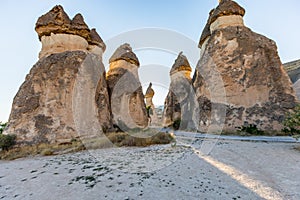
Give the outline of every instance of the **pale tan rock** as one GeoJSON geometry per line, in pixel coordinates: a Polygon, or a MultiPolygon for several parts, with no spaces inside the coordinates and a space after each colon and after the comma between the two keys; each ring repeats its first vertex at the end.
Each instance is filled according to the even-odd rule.
{"type": "Polygon", "coordinates": [[[239,15],[230,15],[228,16],[222,16],[217,18],[210,26],[210,31],[212,32],[218,29],[224,28],[230,26],[244,26],[244,24],[243,17],[239,15]]]}
{"type": "Polygon", "coordinates": [[[65,34],[53,34],[53,33],[49,36],[42,36],[41,40],[42,44],[42,48],[39,54],[39,59],[51,55],[51,54],[60,53],[67,51],[88,51],[88,46],[89,48],[88,42],[82,37],[77,35],[65,34]]]}
{"type": "Polygon", "coordinates": [[[148,124],[148,120],[145,102],[144,101],[144,96],[142,90],[141,84],[139,80],[138,72],[139,62],[136,56],[133,52],[129,44],[124,44],[119,47],[112,56],[110,60],[110,67],[106,78],[108,85],[113,121],[114,125],[118,126],[120,129],[125,130],[135,128],[145,128],[148,124]]]}

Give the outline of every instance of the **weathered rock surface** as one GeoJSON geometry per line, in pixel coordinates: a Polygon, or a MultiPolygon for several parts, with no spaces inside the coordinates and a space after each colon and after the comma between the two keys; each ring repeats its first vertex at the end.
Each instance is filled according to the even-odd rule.
{"type": "Polygon", "coordinates": [[[54,54],[37,62],[28,74],[24,83],[23,83],[14,99],[9,121],[9,126],[6,132],[8,133],[17,134],[18,141],[29,144],[50,143],[69,141],[73,138],[84,137],[91,137],[95,131],[89,132],[88,124],[86,127],[87,131],[78,133],[77,130],[83,121],[93,124],[97,123],[101,125],[99,133],[103,130],[107,130],[111,125],[110,113],[108,105],[109,100],[106,87],[104,67],[96,55],[78,51],[76,52],[66,52],[58,54],[54,54]],[[89,112],[86,117],[81,114],[85,112],[89,112]],[[81,101],[80,96],[85,98],[81,101]]]}
{"type": "Polygon", "coordinates": [[[165,100],[164,106],[163,121],[163,126],[167,127],[172,126],[175,121],[181,121],[180,128],[187,130],[187,129],[192,130],[195,128],[192,117],[193,117],[193,112],[196,108],[194,100],[192,80],[191,79],[190,74],[192,70],[190,65],[186,57],[181,52],[178,56],[170,71],[171,81],[168,94],[165,100]]]}
{"type": "Polygon", "coordinates": [[[92,34],[95,42],[91,45],[99,46],[103,43],[99,35],[97,38],[95,31],[90,32],[81,15],[79,14],[71,21],[61,6],[56,6],[48,13],[39,18],[36,29],[43,44],[43,48],[42,52],[48,52],[33,66],[19,90],[14,99],[9,121],[9,125],[5,132],[8,134],[16,134],[18,142],[24,144],[57,143],[70,142],[72,138],[85,137],[92,137],[102,133],[111,128],[111,114],[109,104],[109,99],[106,81],[106,75],[101,55],[88,50],[90,45],[83,34],[88,35],[92,34]],[[70,30],[74,30],[71,34],[70,30]]]}
{"type": "Polygon", "coordinates": [[[240,17],[244,15],[244,11],[234,1],[224,0],[220,4],[211,15],[210,28],[211,34],[208,40],[198,66],[197,67],[197,73],[194,83],[197,92],[198,100],[200,107],[200,120],[199,124],[205,132],[209,126],[217,125],[224,117],[225,123],[223,131],[235,131],[238,126],[253,124],[257,125],[259,129],[267,131],[280,131],[282,127],[282,122],[286,113],[294,108],[296,101],[295,94],[288,76],[284,70],[278,54],[275,42],[263,36],[253,32],[241,23],[230,22],[225,26],[215,26],[213,31],[211,28],[213,22],[224,16],[237,15],[240,17]],[[212,107],[216,108],[212,112],[212,107]]]}
{"type": "Polygon", "coordinates": [[[108,86],[111,105],[113,119],[113,123],[123,130],[127,130],[129,128],[142,128],[148,126],[148,120],[145,102],[144,101],[144,96],[138,74],[139,60],[133,52],[129,44],[123,44],[117,49],[110,59],[110,67],[106,78],[108,86]]]}
{"type": "Polygon", "coordinates": [[[45,57],[55,53],[60,53],[66,51],[82,51],[91,52],[98,55],[101,59],[106,47],[103,41],[96,31],[95,29],[90,30],[81,14],[76,14],[74,18],[70,20],[69,16],[66,14],[62,6],[55,6],[54,8],[44,15],[39,18],[36,24],[35,28],[42,43],[42,49],[40,53],[39,58],[45,57]]]}

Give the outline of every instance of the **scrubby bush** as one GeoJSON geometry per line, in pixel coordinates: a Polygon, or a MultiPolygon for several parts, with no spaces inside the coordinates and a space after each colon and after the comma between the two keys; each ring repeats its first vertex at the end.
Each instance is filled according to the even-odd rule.
{"type": "Polygon", "coordinates": [[[3,150],[8,151],[14,144],[15,146],[16,140],[16,135],[6,135],[0,134],[0,148],[3,150]]]}
{"type": "Polygon", "coordinates": [[[264,133],[264,131],[258,129],[256,125],[252,124],[251,124],[247,126],[238,127],[238,131],[242,133],[244,133],[252,135],[263,135],[264,133]]]}
{"type": "Polygon", "coordinates": [[[0,122],[0,134],[2,134],[7,125],[7,123],[4,123],[0,122]]]}
{"type": "Polygon", "coordinates": [[[175,130],[179,130],[181,122],[181,119],[176,119],[173,123],[173,125],[172,125],[174,129],[175,130]]]}
{"type": "Polygon", "coordinates": [[[300,132],[300,104],[298,104],[292,112],[288,113],[283,123],[285,128],[284,127],[283,132],[287,133],[296,137],[299,138],[300,132]]]}
{"type": "Polygon", "coordinates": [[[121,133],[111,133],[107,134],[108,139],[115,145],[118,146],[146,146],[158,144],[168,144],[175,140],[173,136],[172,135],[167,133],[159,132],[151,136],[151,134],[150,133],[149,137],[136,137],[131,135],[127,133],[123,133],[119,132],[121,133]]]}

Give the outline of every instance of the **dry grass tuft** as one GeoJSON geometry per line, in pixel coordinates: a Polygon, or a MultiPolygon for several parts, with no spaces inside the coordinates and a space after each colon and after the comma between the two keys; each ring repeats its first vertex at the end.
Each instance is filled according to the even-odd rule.
{"type": "Polygon", "coordinates": [[[0,159],[12,160],[24,157],[34,156],[38,155],[47,156],[63,154],[69,153],[73,153],[88,149],[93,149],[110,148],[115,146],[119,147],[126,146],[133,146],[142,147],[157,144],[167,144],[173,141],[175,139],[169,134],[160,132],[158,133],[152,130],[148,130],[144,131],[131,133],[130,134],[121,132],[115,133],[109,133],[105,135],[95,138],[82,139],[82,141],[76,140],[71,140],[70,142],[62,144],[43,144],[28,146],[16,147],[7,151],[0,151],[0,159]]]}

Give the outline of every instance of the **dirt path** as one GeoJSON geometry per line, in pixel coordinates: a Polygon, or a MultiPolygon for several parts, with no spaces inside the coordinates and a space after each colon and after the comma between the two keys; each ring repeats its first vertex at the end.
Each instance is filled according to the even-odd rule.
{"type": "Polygon", "coordinates": [[[300,199],[300,152],[293,149],[296,144],[278,143],[262,143],[231,141],[211,141],[215,144],[209,155],[201,154],[203,141],[199,139],[193,142],[192,147],[178,145],[174,148],[170,145],[141,148],[124,148],[93,150],[79,153],[49,157],[39,157],[23,159],[12,161],[0,161],[0,199],[118,199],[213,199],[300,199]]]}

